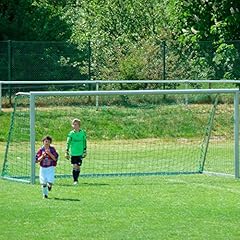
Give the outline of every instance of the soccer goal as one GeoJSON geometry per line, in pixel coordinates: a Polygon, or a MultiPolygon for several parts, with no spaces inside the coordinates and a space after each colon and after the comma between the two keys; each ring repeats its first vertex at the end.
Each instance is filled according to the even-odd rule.
{"type": "Polygon", "coordinates": [[[56,172],[56,177],[67,177],[71,175],[71,163],[64,158],[67,134],[71,129],[71,120],[75,118],[81,118],[81,127],[87,132],[87,150],[88,154],[83,163],[81,173],[81,177],[111,176],[158,175],[181,174],[199,174],[205,172],[228,175],[239,177],[239,89],[217,89],[189,90],[142,90],[120,91],[74,91],[58,92],[54,91],[40,92],[18,93],[15,98],[2,172],[2,177],[15,180],[34,183],[38,176],[38,167],[35,163],[35,152],[41,145],[42,136],[48,135],[52,136],[54,145],[60,155],[56,172]],[[188,105],[184,100],[188,94],[188,105]]]}

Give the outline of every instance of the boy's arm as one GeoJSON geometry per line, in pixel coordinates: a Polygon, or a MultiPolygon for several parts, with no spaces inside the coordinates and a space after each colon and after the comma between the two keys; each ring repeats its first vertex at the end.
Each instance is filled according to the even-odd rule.
{"type": "Polygon", "coordinates": [[[35,157],[35,162],[37,163],[42,161],[44,156],[42,150],[43,149],[39,149],[35,157]]]}
{"type": "Polygon", "coordinates": [[[50,156],[52,160],[57,161],[58,159],[58,154],[55,148],[54,147],[50,147],[50,151],[47,152],[49,156],[50,156]]]}
{"type": "Polygon", "coordinates": [[[67,138],[67,142],[66,146],[65,157],[67,159],[69,159],[69,152],[71,141],[70,133],[67,138]]]}
{"type": "Polygon", "coordinates": [[[84,134],[85,132],[83,142],[83,148],[84,150],[82,156],[84,159],[87,155],[87,139],[85,131],[84,134]]]}

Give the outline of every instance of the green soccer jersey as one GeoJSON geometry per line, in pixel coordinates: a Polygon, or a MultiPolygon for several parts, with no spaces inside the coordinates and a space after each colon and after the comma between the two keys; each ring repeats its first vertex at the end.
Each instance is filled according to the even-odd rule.
{"type": "Polygon", "coordinates": [[[85,131],[81,130],[78,132],[77,132],[73,130],[69,132],[67,139],[67,149],[69,152],[71,156],[81,156],[83,153],[85,149],[86,151],[87,146],[86,141],[86,135],[85,131]]]}

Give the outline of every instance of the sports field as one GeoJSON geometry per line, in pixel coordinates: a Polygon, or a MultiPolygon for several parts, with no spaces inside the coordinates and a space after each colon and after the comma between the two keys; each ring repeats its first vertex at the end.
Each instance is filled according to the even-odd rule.
{"type": "MultiPolygon", "coordinates": [[[[67,239],[124,239],[172,239],[176,240],[195,239],[238,240],[240,235],[240,204],[239,200],[240,190],[240,181],[231,177],[224,177],[201,174],[175,175],[107,177],[97,177],[81,178],[78,186],[73,186],[71,178],[57,178],[53,189],[49,195],[49,199],[42,199],[42,192],[39,184],[32,185],[14,182],[0,179],[1,196],[0,201],[0,239],[67,239]]],[[[170,127],[166,126],[165,122],[161,124],[152,122],[160,115],[158,111],[147,110],[148,118],[141,120],[142,112],[134,112],[135,116],[130,125],[124,122],[126,114],[122,111],[113,112],[108,109],[95,114],[79,111],[78,116],[84,116],[84,123],[90,136],[86,161],[83,166],[82,172],[98,171],[100,166],[104,166],[103,170],[110,173],[103,161],[110,163],[112,171],[119,166],[123,167],[138,164],[140,159],[154,158],[158,152],[163,162],[159,169],[167,168],[174,171],[181,168],[188,159],[199,160],[192,157],[200,155],[196,150],[196,142],[194,138],[199,135],[198,131],[202,129],[199,124],[203,121],[205,126],[208,113],[202,106],[195,106],[183,112],[184,121],[180,121],[176,114],[172,117],[171,107],[167,106],[166,111],[162,106],[161,120],[167,115],[171,116],[170,127]],[[161,133],[163,138],[155,139],[159,136],[150,136],[133,139],[139,144],[136,148],[128,138],[119,141],[112,138],[112,134],[124,136],[127,125],[130,129],[137,129],[141,121],[141,129],[138,134],[150,134],[149,126],[160,126],[154,133],[161,133]],[[183,160],[180,164],[173,160],[174,165],[166,165],[163,155],[168,159],[177,157],[183,160]],[[184,137],[177,138],[171,133],[178,133],[179,128],[185,133],[184,137]],[[96,122],[100,113],[106,117],[106,121],[96,122]],[[201,117],[192,121],[195,108],[201,117]],[[142,151],[143,139],[146,146],[152,146],[146,151],[142,151]],[[171,135],[176,141],[166,141],[171,135]],[[104,134],[108,134],[106,139],[99,139],[104,134]],[[153,146],[160,141],[157,148],[153,146]],[[114,164],[117,158],[118,166],[114,164]],[[109,131],[105,130],[107,125],[109,131]]],[[[232,125],[232,121],[224,121],[232,117],[220,106],[224,117],[218,116],[218,126],[213,130],[220,129],[219,133],[225,133],[229,135],[216,134],[210,145],[207,166],[208,170],[219,171],[223,169],[227,173],[233,173],[233,163],[232,146],[225,139],[231,139],[228,130],[232,125]]],[[[49,116],[42,115],[47,127],[43,131],[54,132],[54,143],[59,151],[61,157],[57,169],[68,169],[67,174],[71,172],[71,166],[64,161],[64,140],[69,129],[69,124],[65,114],[58,112],[53,112],[53,119],[58,118],[59,123],[65,124],[57,129],[65,131],[50,131],[49,116]]],[[[3,141],[0,144],[0,166],[3,165],[5,141],[7,134],[7,128],[5,124],[0,130],[3,141]]],[[[15,141],[18,145],[14,148],[14,154],[20,153],[26,144],[20,141],[15,141]]],[[[141,161],[145,163],[136,168],[142,171],[151,171],[152,164],[141,161]]],[[[9,119],[9,113],[2,113],[1,120],[9,119]]],[[[25,129],[28,134],[29,128],[18,128],[25,129]]],[[[22,135],[18,133],[15,139],[22,135]]],[[[195,168],[197,164],[191,166],[195,168]]]]}
{"type": "MultiPolygon", "coordinates": [[[[212,176],[200,174],[192,175],[152,176],[86,178],[81,178],[79,186],[73,186],[71,178],[57,179],[48,199],[42,199],[41,190],[39,185],[24,184],[0,179],[1,192],[0,205],[1,209],[0,213],[1,231],[0,239],[122,239],[232,239],[239,239],[240,233],[239,225],[240,219],[239,215],[240,209],[239,197],[240,191],[239,181],[233,178],[212,176]]],[[[1,144],[1,160],[3,157],[3,144],[1,144]]]]}
{"type": "Polygon", "coordinates": [[[240,219],[239,215],[240,209],[239,196],[240,192],[239,181],[233,179],[203,175],[178,175],[172,176],[117,177],[113,178],[81,178],[79,186],[73,186],[71,179],[59,179],[50,193],[50,198],[46,200],[41,198],[40,186],[16,183],[0,179],[1,191],[0,205],[1,233],[0,239],[127,239],[233,239],[239,239],[240,234],[239,223],[240,219]]]}

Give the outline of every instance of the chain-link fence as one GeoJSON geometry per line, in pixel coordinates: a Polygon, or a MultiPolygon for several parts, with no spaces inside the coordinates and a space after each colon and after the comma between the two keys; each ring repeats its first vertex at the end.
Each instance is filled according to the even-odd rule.
{"type": "Polygon", "coordinates": [[[2,59],[0,68],[2,73],[0,76],[0,80],[15,80],[19,81],[24,80],[28,80],[32,81],[39,80],[64,80],[68,79],[77,80],[86,80],[90,78],[90,72],[89,68],[90,64],[90,47],[88,43],[85,43],[81,46],[63,42],[27,42],[9,41],[7,42],[0,42],[1,50],[0,54],[2,59]]]}
{"type": "MultiPolygon", "coordinates": [[[[110,43],[101,41],[93,43],[87,42],[79,44],[75,44],[67,42],[46,42],[14,41],[2,41],[0,45],[0,80],[5,81],[49,81],[49,85],[39,86],[41,85],[5,85],[3,89],[3,96],[12,94],[24,88],[25,91],[34,89],[41,90],[45,89],[49,90],[85,89],[89,89],[94,88],[93,84],[80,86],[65,84],[52,85],[50,81],[59,80],[128,80],[132,79],[137,80],[162,80],[191,79],[200,80],[239,79],[240,75],[240,71],[239,67],[240,61],[240,41],[217,44],[210,42],[200,42],[188,45],[184,45],[177,42],[165,41],[146,41],[135,44],[114,42],[110,43]]],[[[105,85],[105,89],[136,89],[155,88],[160,85],[138,83],[129,85],[127,84],[105,85]]],[[[162,89],[174,89],[178,87],[178,83],[174,82],[172,83],[163,83],[162,89]]],[[[193,83],[191,87],[197,88],[202,87],[197,83],[193,83]]]]}

